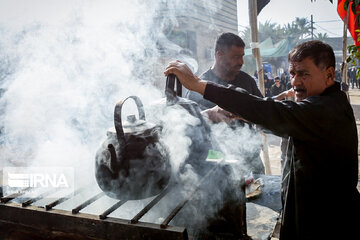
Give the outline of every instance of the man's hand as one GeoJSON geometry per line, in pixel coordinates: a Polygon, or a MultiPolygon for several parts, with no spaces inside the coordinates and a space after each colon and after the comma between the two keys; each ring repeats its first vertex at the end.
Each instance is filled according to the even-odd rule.
{"type": "Polygon", "coordinates": [[[288,90],[287,93],[287,97],[295,97],[295,93],[293,88],[292,88],[288,90]]]}
{"type": "Polygon", "coordinates": [[[194,75],[190,69],[187,65],[177,60],[178,61],[170,62],[168,65],[164,73],[166,76],[170,74],[175,74],[184,87],[188,89],[199,93],[203,95],[205,90],[206,84],[207,82],[194,75]]]}
{"type": "Polygon", "coordinates": [[[278,100],[280,101],[285,99],[287,97],[294,97],[295,95],[293,88],[292,88],[288,90],[283,92],[276,96],[272,97],[273,99],[278,100]]]}
{"type": "Polygon", "coordinates": [[[229,123],[233,120],[237,119],[238,120],[242,120],[247,122],[246,120],[225,110],[219,107],[220,106],[216,106],[214,107],[203,111],[202,114],[205,114],[211,121],[216,123],[220,122],[224,122],[229,123]]]}

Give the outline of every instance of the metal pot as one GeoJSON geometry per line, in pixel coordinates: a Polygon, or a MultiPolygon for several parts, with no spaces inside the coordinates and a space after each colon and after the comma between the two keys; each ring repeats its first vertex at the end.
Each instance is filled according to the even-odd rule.
{"type": "Polygon", "coordinates": [[[209,165],[206,161],[209,149],[211,148],[212,144],[210,132],[210,128],[202,116],[201,111],[197,103],[188,99],[182,97],[182,86],[180,82],[173,73],[167,76],[166,83],[165,93],[166,97],[166,107],[178,105],[185,109],[189,114],[199,119],[199,124],[195,126],[188,126],[185,133],[192,141],[190,147],[188,156],[183,165],[189,164],[201,175],[206,173],[208,171],[209,165]]]}
{"type": "Polygon", "coordinates": [[[107,138],[98,151],[96,155],[96,178],[99,186],[108,196],[119,199],[140,199],[152,196],[158,194],[169,182],[171,171],[168,154],[166,150],[159,141],[159,134],[161,127],[152,123],[146,122],[142,101],[137,96],[129,96],[116,104],[114,112],[114,119],[115,129],[110,129],[107,133],[107,138]],[[127,121],[123,122],[121,116],[123,103],[129,99],[133,99],[136,103],[139,115],[139,119],[134,115],[127,116],[127,121]]]}

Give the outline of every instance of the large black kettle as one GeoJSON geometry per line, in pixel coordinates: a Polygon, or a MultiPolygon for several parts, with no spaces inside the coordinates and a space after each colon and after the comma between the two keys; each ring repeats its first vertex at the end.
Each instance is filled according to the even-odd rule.
{"type": "Polygon", "coordinates": [[[179,106],[183,108],[191,115],[199,120],[199,123],[196,125],[189,125],[186,129],[184,134],[191,139],[191,144],[188,150],[189,154],[183,165],[190,164],[198,174],[204,174],[208,169],[209,165],[206,161],[209,149],[213,148],[212,147],[212,141],[210,132],[210,128],[202,116],[201,111],[197,103],[188,99],[182,97],[182,86],[180,82],[173,73],[167,76],[166,83],[165,93],[166,97],[166,107],[179,106]]]}
{"type": "Polygon", "coordinates": [[[140,199],[152,196],[157,194],[168,184],[171,174],[171,170],[167,151],[159,141],[159,135],[161,127],[152,123],[146,122],[142,101],[137,96],[130,96],[116,104],[114,112],[114,119],[115,129],[110,129],[107,133],[107,138],[96,154],[96,180],[101,189],[110,197],[120,199],[140,199]],[[123,122],[121,116],[123,104],[129,99],[134,99],[138,109],[139,119],[134,115],[127,116],[127,120],[123,122]]]}

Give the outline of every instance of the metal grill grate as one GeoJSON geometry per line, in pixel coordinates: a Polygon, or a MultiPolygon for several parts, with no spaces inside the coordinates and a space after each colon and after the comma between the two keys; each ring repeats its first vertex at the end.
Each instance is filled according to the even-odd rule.
{"type": "Polygon", "coordinates": [[[108,216],[128,201],[121,200],[117,202],[103,212],[97,215],[93,214],[82,213],[81,210],[101,199],[106,194],[99,192],[71,209],[71,211],[60,209],[55,209],[56,206],[70,200],[80,193],[90,189],[92,187],[77,189],[72,197],[67,196],[56,199],[45,205],[36,206],[32,205],[35,202],[43,199],[51,193],[49,192],[43,193],[29,199],[24,197],[21,192],[0,198],[0,224],[21,226],[34,229],[41,232],[56,231],[66,233],[70,233],[97,239],[188,239],[187,230],[183,227],[171,226],[167,224],[157,224],[144,222],[140,222],[141,218],[173,188],[169,187],[158,195],[130,220],[112,217],[108,216]]]}
{"type": "Polygon", "coordinates": [[[76,234],[97,239],[171,239],[188,239],[188,234],[185,227],[172,226],[168,225],[171,221],[194,195],[194,194],[204,181],[215,169],[215,167],[207,173],[197,185],[192,188],[183,198],[177,198],[177,202],[173,202],[172,206],[168,207],[168,212],[160,218],[159,224],[139,221],[158,203],[162,208],[162,201],[166,196],[177,188],[179,184],[171,184],[159,194],[151,199],[148,203],[129,220],[121,218],[108,216],[111,214],[129,201],[121,200],[114,203],[104,211],[89,214],[82,211],[87,207],[96,203],[107,195],[99,189],[93,190],[93,185],[79,188],[72,194],[54,199],[43,204],[34,204],[42,201],[53,194],[55,190],[49,190],[30,197],[25,196],[26,189],[14,194],[0,198],[0,224],[19,226],[23,226],[45,232],[54,231],[76,234]],[[62,204],[69,202],[85,192],[90,192],[92,195],[85,200],[83,198],[67,210],[57,207],[62,204]]]}

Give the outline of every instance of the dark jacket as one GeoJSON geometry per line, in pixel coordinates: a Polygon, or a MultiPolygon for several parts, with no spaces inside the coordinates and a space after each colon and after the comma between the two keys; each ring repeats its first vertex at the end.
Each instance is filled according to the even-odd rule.
{"type": "Polygon", "coordinates": [[[272,97],[276,96],[278,95],[284,91],[286,90],[284,86],[285,85],[280,84],[280,85],[278,88],[275,83],[271,86],[270,91],[271,98],[272,97]]]}
{"type": "Polygon", "coordinates": [[[309,97],[300,102],[284,101],[275,101],[271,99],[263,99],[249,95],[243,89],[231,87],[225,88],[215,84],[207,83],[204,98],[214,102],[228,111],[239,114],[244,118],[256,124],[262,125],[278,135],[290,137],[282,184],[283,212],[280,239],[358,239],[360,222],[360,195],[356,188],[358,180],[358,141],[356,125],[352,109],[345,94],[341,91],[338,83],[326,89],[321,95],[309,97]],[[354,238],[346,238],[350,235],[354,238]]]}

